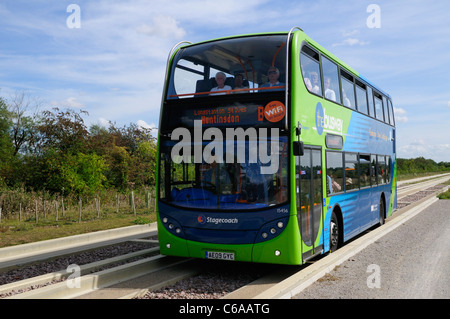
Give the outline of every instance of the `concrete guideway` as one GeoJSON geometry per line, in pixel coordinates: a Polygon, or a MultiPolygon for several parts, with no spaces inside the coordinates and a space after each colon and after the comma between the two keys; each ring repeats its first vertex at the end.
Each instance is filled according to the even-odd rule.
{"type": "Polygon", "coordinates": [[[411,180],[404,181],[401,185],[399,181],[397,190],[398,194],[398,200],[400,200],[408,195],[413,194],[421,190],[423,190],[429,187],[432,187],[448,181],[450,177],[450,173],[446,174],[431,176],[426,178],[422,178],[411,180]],[[422,181],[419,184],[418,181],[422,181]]]}
{"type": "MultiPolygon", "coordinates": [[[[326,256],[288,277],[276,284],[272,282],[276,282],[277,274],[271,279],[263,278],[261,281],[242,288],[224,297],[228,298],[277,299],[288,299],[293,297],[315,282],[320,278],[329,273],[335,268],[363,250],[376,241],[418,214],[434,203],[438,201],[436,194],[432,194],[412,205],[399,210],[394,215],[387,219],[385,224],[356,239],[346,244],[335,252],[326,256]],[[258,290],[259,285],[265,286],[266,289],[260,293],[251,293],[258,290]]],[[[446,186],[441,190],[444,191],[450,187],[446,186]]]]}
{"type": "Polygon", "coordinates": [[[155,222],[151,224],[130,226],[126,227],[83,234],[26,244],[2,248],[0,248],[0,271],[15,266],[41,260],[85,250],[96,248],[125,241],[144,237],[145,236],[152,236],[157,234],[157,227],[155,222]]]}
{"type": "Polygon", "coordinates": [[[113,296],[111,290],[106,289],[106,292],[102,290],[111,286],[127,282],[135,278],[139,278],[146,275],[154,273],[158,273],[166,269],[178,266],[183,267],[189,260],[180,258],[169,258],[161,255],[157,255],[130,263],[79,277],[71,282],[63,281],[52,285],[11,296],[5,299],[70,299],[79,297],[82,299],[100,299],[104,298],[113,299],[119,298],[129,294],[138,294],[140,290],[145,290],[145,286],[139,289],[123,287],[114,290],[115,295],[113,296]],[[92,296],[81,297],[81,296],[96,293],[92,296]]]}
{"type": "Polygon", "coordinates": [[[400,187],[404,185],[410,184],[418,182],[426,181],[431,180],[436,178],[447,177],[447,180],[450,176],[450,173],[442,173],[444,174],[439,174],[430,176],[422,177],[411,179],[400,181],[397,182],[397,186],[400,187]]]}

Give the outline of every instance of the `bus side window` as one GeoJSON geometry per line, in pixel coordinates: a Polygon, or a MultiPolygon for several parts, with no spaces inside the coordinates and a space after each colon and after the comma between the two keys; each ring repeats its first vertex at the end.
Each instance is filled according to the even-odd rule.
{"type": "Polygon", "coordinates": [[[390,158],[390,156],[386,156],[386,167],[387,165],[386,174],[386,182],[389,183],[390,183],[391,179],[392,169],[390,158]]]}
{"type": "Polygon", "coordinates": [[[326,161],[327,169],[326,173],[327,177],[326,184],[327,194],[328,196],[335,193],[339,193],[344,191],[343,178],[344,178],[343,169],[343,152],[326,151],[326,161]]]}
{"type": "Polygon", "coordinates": [[[354,189],[358,189],[359,187],[359,171],[357,154],[353,153],[345,153],[345,190],[348,191],[354,189]]]}
{"type": "Polygon", "coordinates": [[[369,115],[374,118],[375,118],[375,111],[374,106],[373,93],[372,88],[369,86],[367,86],[368,99],[368,103],[369,115]]]}
{"type": "Polygon", "coordinates": [[[375,92],[374,95],[375,107],[376,115],[376,119],[383,121],[384,121],[383,109],[381,95],[375,92]]]}
{"type": "Polygon", "coordinates": [[[349,74],[341,70],[341,77],[342,91],[343,105],[352,109],[356,109],[355,96],[355,92],[354,88],[353,77],[349,74]]]}
{"type": "Polygon", "coordinates": [[[371,176],[372,186],[377,186],[378,182],[377,175],[378,167],[377,160],[377,156],[375,155],[371,155],[371,176]]]}
{"type": "Polygon", "coordinates": [[[322,96],[322,90],[319,54],[307,46],[305,45],[302,49],[301,56],[300,61],[301,59],[301,69],[302,75],[305,85],[310,92],[314,94],[322,96]]]}
{"type": "Polygon", "coordinates": [[[362,112],[362,113],[367,115],[368,113],[367,102],[366,85],[362,83],[357,80],[356,83],[356,94],[358,111],[362,112]]]}
{"type": "Polygon", "coordinates": [[[377,178],[378,184],[383,184],[387,183],[387,179],[386,174],[387,176],[386,167],[385,156],[382,156],[378,155],[377,158],[378,163],[377,172],[377,178]]]}
{"type": "Polygon", "coordinates": [[[383,104],[385,117],[384,121],[388,124],[389,124],[389,114],[388,109],[387,100],[385,96],[383,96],[383,104]]]}
{"type": "Polygon", "coordinates": [[[333,101],[341,105],[341,98],[339,82],[338,68],[337,65],[332,62],[326,58],[322,56],[322,65],[324,80],[324,94],[326,99],[333,101]]]}
{"type": "Polygon", "coordinates": [[[391,100],[388,100],[389,108],[389,122],[391,125],[395,125],[394,118],[394,112],[391,100]]]}
{"type": "Polygon", "coordinates": [[[370,187],[372,183],[371,182],[370,160],[370,155],[359,154],[360,176],[360,178],[361,188],[366,187],[370,187]]]}

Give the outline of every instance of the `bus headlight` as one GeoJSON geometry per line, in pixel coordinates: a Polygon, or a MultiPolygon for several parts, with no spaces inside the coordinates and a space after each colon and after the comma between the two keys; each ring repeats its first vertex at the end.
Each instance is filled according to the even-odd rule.
{"type": "Polygon", "coordinates": [[[285,218],[274,220],[270,222],[267,223],[261,227],[258,233],[255,243],[262,242],[268,240],[270,240],[280,235],[286,227],[287,223],[288,223],[289,217],[285,217],[285,218]]]}
{"type": "Polygon", "coordinates": [[[171,217],[167,216],[161,216],[161,220],[164,227],[164,228],[172,234],[177,236],[178,237],[184,238],[184,234],[183,229],[179,222],[171,217]]]}

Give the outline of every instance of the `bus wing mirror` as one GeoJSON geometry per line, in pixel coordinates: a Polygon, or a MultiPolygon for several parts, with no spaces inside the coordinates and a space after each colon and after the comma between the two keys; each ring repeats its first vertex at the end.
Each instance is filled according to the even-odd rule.
{"type": "Polygon", "coordinates": [[[304,146],[303,142],[298,141],[294,141],[293,144],[293,152],[294,156],[303,156],[304,154],[304,146]]]}

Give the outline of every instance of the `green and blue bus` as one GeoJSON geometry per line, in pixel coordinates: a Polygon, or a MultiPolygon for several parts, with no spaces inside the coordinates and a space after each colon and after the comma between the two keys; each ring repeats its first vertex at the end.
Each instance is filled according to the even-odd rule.
{"type": "Polygon", "coordinates": [[[160,117],[158,142],[157,211],[158,233],[161,253],[167,255],[252,262],[287,264],[301,264],[317,255],[333,251],[350,239],[375,225],[380,224],[396,210],[396,131],[391,97],[310,38],[300,28],[296,27],[287,32],[241,35],[192,44],[187,42],[178,43],[169,54],[160,117]]]}

